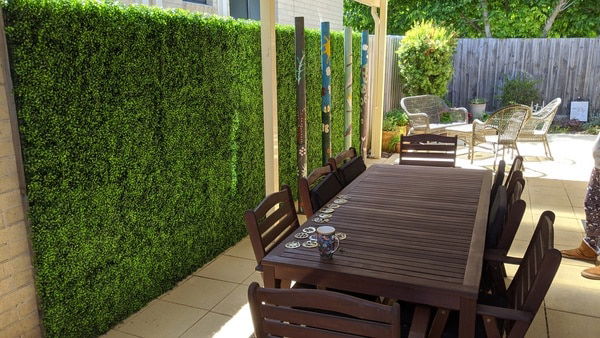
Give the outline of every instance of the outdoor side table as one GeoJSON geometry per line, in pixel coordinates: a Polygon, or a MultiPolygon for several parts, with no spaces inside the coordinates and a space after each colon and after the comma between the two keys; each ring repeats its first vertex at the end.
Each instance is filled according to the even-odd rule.
{"type": "MultiPolygon", "coordinates": [[[[490,171],[455,168],[391,165],[373,165],[340,193],[348,196],[348,202],[337,208],[328,224],[347,234],[347,238],[341,242],[339,250],[329,259],[320,258],[317,248],[286,248],[285,243],[295,240],[292,234],[270,252],[262,261],[265,287],[279,287],[281,280],[292,280],[328,288],[379,296],[460,311],[460,337],[474,337],[476,305],[482,268],[487,216],[492,176],[490,171]]],[[[299,230],[320,225],[310,219],[299,230]]]]}

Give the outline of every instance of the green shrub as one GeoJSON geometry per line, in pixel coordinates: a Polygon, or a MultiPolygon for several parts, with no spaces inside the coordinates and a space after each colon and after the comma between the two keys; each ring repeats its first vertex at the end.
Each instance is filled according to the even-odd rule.
{"type": "Polygon", "coordinates": [[[395,131],[399,127],[406,126],[409,122],[407,114],[401,109],[395,109],[388,112],[384,115],[383,126],[383,131],[395,131]]]}
{"type": "Polygon", "coordinates": [[[537,87],[539,80],[534,79],[525,74],[521,74],[511,79],[505,77],[503,85],[501,89],[500,101],[503,107],[512,104],[520,104],[529,105],[541,101],[541,95],[540,91],[537,87]]]}
{"type": "MultiPolygon", "coordinates": [[[[86,337],[99,335],[164,292],[244,236],[243,211],[256,205],[264,195],[264,170],[260,46],[260,27],[258,23],[138,6],[126,7],[94,1],[60,0],[14,0],[5,5],[7,32],[24,157],[37,283],[47,337],[86,337]]],[[[281,182],[296,187],[295,107],[293,30],[280,26],[277,31],[279,55],[277,59],[281,182]]],[[[320,53],[319,32],[308,31],[307,48],[310,168],[320,165],[320,53]]],[[[343,34],[335,32],[332,36],[333,54],[333,143],[336,153],[343,148],[343,34]]],[[[358,147],[359,83],[355,83],[354,147],[358,147]]],[[[355,53],[355,80],[359,78],[359,53],[355,53]]],[[[356,52],[360,43],[357,35],[354,42],[356,52]]]]}
{"type": "Polygon", "coordinates": [[[456,49],[457,41],[455,34],[443,27],[439,27],[428,21],[424,21],[415,24],[405,35],[396,53],[398,54],[400,75],[403,80],[405,95],[413,95],[432,94],[442,97],[446,96],[448,83],[452,79],[453,69],[453,55],[456,49]]]}

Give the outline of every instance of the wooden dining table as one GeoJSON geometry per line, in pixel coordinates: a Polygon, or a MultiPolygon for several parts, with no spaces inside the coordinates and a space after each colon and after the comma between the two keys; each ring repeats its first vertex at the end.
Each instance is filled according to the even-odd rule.
{"type": "Polygon", "coordinates": [[[334,289],[384,297],[460,311],[459,337],[474,337],[477,299],[482,268],[487,218],[492,177],[491,171],[470,169],[374,164],[339,193],[348,196],[347,201],[334,211],[328,225],[347,235],[331,259],[321,258],[317,248],[286,248],[284,244],[296,240],[293,235],[305,228],[323,225],[312,220],[321,212],[316,213],[295,232],[285,239],[262,259],[264,287],[279,287],[281,280],[291,280],[334,289]]]}

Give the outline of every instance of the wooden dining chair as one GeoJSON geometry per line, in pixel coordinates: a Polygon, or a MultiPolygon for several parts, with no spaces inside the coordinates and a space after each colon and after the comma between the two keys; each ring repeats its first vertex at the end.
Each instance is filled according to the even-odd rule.
{"type": "MultiPolygon", "coordinates": [[[[545,211],[540,218],[528,247],[516,273],[507,289],[505,283],[499,271],[495,271],[497,283],[492,293],[480,295],[477,306],[478,326],[483,329],[487,337],[506,337],[511,338],[524,337],[534,318],[553,280],[561,261],[561,253],[554,248],[554,234],[553,230],[554,214],[550,211],[545,211]]],[[[428,337],[450,336],[457,333],[458,325],[458,316],[450,316],[447,310],[441,309],[437,311],[428,337]]],[[[486,252],[485,259],[491,261],[506,262],[506,257],[493,255],[486,252]]]]}
{"type": "Polygon", "coordinates": [[[499,187],[503,184],[505,176],[505,171],[506,165],[504,160],[500,160],[499,164],[498,162],[498,167],[494,177],[494,182],[493,182],[490,194],[490,201],[494,201],[496,193],[499,187]]]}
{"type": "Polygon", "coordinates": [[[337,174],[339,179],[343,186],[349,185],[352,181],[366,170],[366,166],[364,160],[362,156],[357,156],[356,149],[351,147],[347,150],[340,153],[334,158],[330,158],[328,162],[332,168],[337,174]]]}
{"type": "Polygon", "coordinates": [[[506,178],[504,185],[508,187],[509,184],[512,178],[513,173],[516,171],[520,171],[522,172],[524,168],[523,163],[523,157],[519,155],[514,159],[509,172],[506,178]]]}
{"type": "Polygon", "coordinates": [[[399,165],[405,165],[437,166],[442,167],[454,167],[456,163],[457,137],[452,137],[430,134],[421,134],[417,135],[407,136],[402,135],[400,141],[400,154],[399,165]]]}
{"type": "Polygon", "coordinates": [[[306,177],[301,177],[298,182],[299,204],[302,211],[308,218],[318,209],[313,209],[311,201],[311,186],[314,186],[316,182],[317,182],[328,175],[334,171],[334,170],[329,162],[325,166],[319,167],[315,169],[306,177]]]}
{"type": "Polygon", "coordinates": [[[525,181],[523,175],[521,171],[517,170],[511,174],[511,179],[506,186],[507,190],[508,203],[509,205],[520,199],[521,199],[522,194],[525,187],[525,181]]]}
{"type": "Polygon", "coordinates": [[[264,199],[260,203],[255,209],[246,211],[244,217],[247,230],[250,238],[257,264],[256,270],[262,271],[262,266],[261,262],[265,255],[273,248],[299,227],[299,223],[292,196],[289,186],[283,185],[281,191],[270,194],[264,199]]]}
{"type": "Polygon", "coordinates": [[[501,235],[506,219],[508,206],[507,199],[507,191],[504,186],[500,186],[494,197],[494,199],[489,211],[486,232],[485,248],[495,248],[501,235]]]}
{"type": "MultiPolygon", "coordinates": [[[[248,299],[256,337],[261,338],[278,336],[283,337],[401,337],[401,309],[399,304],[395,303],[391,306],[380,304],[351,296],[331,291],[310,289],[278,289],[262,288],[254,281],[248,288],[248,299]]],[[[415,311],[410,330],[413,337],[424,337],[430,309],[420,305],[415,311]]]]}

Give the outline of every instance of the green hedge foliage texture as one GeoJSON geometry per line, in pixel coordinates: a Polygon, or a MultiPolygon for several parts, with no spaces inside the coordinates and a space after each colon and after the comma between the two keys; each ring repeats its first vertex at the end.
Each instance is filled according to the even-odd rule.
{"type": "MultiPolygon", "coordinates": [[[[264,170],[260,43],[260,27],[258,23],[139,6],[127,7],[95,1],[67,0],[13,0],[4,6],[14,85],[24,155],[38,290],[42,303],[44,325],[49,337],[83,337],[100,335],[246,235],[242,214],[264,197],[264,170]]],[[[277,27],[280,181],[296,188],[294,37],[292,27],[277,27]]],[[[318,31],[306,31],[309,141],[309,170],[320,165],[320,51],[318,31]]],[[[343,34],[333,33],[333,150],[338,153],[343,147],[343,34]]],[[[359,85],[357,80],[354,89],[354,146],[358,146],[359,85]]],[[[359,79],[359,35],[354,37],[354,79],[359,79]]]]}

